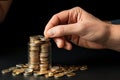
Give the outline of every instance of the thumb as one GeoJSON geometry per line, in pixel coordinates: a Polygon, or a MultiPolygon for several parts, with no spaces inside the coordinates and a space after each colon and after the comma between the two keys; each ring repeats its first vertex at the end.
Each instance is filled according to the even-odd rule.
{"type": "Polygon", "coordinates": [[[47,36],[52,38],[53,37],[59,37],[67,35],[75,34],[80,30],[76,27],[78,27],[78,24],[76,23],[73,24],[61,25],[56,26],[52,28],[47,31],[47,36]]]}

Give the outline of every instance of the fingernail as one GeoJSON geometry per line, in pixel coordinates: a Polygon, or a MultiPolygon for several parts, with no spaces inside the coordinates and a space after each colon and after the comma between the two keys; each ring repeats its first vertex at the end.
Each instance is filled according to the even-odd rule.
{"type": "Polygon", "coordinates": [[[50,38],[51,37],[55,34],[53,30],[48,30],[47,34],[50,38]]]}

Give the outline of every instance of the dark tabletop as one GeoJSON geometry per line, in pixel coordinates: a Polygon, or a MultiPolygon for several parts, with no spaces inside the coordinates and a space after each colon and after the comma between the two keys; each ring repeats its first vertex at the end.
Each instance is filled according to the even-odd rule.
{"type": "MultiPolygon", "coordinates": [[[[57,79],[60,80],[120,80],[120,65],[119,60],[120,62],[120,56],[119,52],[117,52],[109,50],[90,50],[78,47],[73,48],[73,50],[69,51],[67,51],[63,49],[59,49],[54,45],[52,45],[52,59],[53,65],[58,64],[65,65],[63,64],[70,65],[84,65],[84,64],[88,66],[88,70],[84,71],[77,71],[76,74],[77,72],[76,76],[72,77],[69,78],[65,76],[61,78],[57,79]]],[[[23,64],[28,62],[28,54],[27,47],[14,47],[10,48],[2,49],[0,59],[0,72],[3,69],[10,68],[8,67],[15,66],[17,64],[23,64]]],[[[31,76],[25,77],[22,75],[14,76],[10,73],[4,75],[0,73],[0,80],[56,80],[53,78],[46,78],[42,76],[41,77],[37,77],[31,76]]]]}

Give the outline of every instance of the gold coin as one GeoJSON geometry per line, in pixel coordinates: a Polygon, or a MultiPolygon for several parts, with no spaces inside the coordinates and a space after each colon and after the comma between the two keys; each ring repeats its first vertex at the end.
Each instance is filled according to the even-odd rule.
{"type": "Polygon", "coordinates": [[[48,58],[46,58],[42,57],[41,59],[40,57],[40,61],[48,61],[48,58]]]}
{"type": "Polygon", "coordinates": [[[49,69],[53,72],[54,72],[61,69],[60,68],[59,66],[54,66],[49,69]]]}
{"type": "Polygon", "coordinates": [[[3,75],[4,74],[9,73],[11,71],[9,69],[5,69],[1,71],[3,75]]]}
{"type": "Polygon", "coordinates": [[[55,76],[54,75],[54,73],[50,72],[47,73],[49,74],[45,74],[46,79],[47,78],[55,76]]]}
{"type": "Polygon", "coordinates": [[[80,69],[81,71],[86,70],[88,69],[87,65],[84,65],[80,67],[80,69]]]}
{"type": "Polygon", "coordinates": [[[55,74],[54,77],[55,78],[59,78],[65,75],[63,74],[65,73],[57,73],[59,74],[55,74]]]}
{"type": "Polygon", "coordinates": [[[19,68],[21,69],[14,69],[12,73],[13,77],[14,76],[24,73],[25,69],[24,71],[24,68],[19,68]]]}
{"type": "Polygon", "coordinates": [[[11,67],[10,66],[9,71],[12,71],[17,68],[15,67],[11,67]]]}
{"type": "Polygon", "coordinates": [[[42,58],[49,57],[49,53],[47,52],[43,52],[45,53],[40,53],[40,58],[42,58]]]}
{"type": "Polygon", "coordinates": [[[39,65],[29,65],[29,69],[38,70],[39,70],[39,65]]]}
{"type": "Polygon", "coordinates": [[[67,77],[71,77],[76,75],[76,73],[70,73],[66,74],[67,77]]]}
{"type": "Polygon", "coordinates": [[[35,76],[40,76],[48,73],[48,71],[37,71],[39,72],[35,72],[34,75],[35,76]]]}
{"type": "Polygon", "coordinates": [[[39,52],[39,47],[30,47],[29,50],[31,51],[38,50],[39,52]]]}
{"type": "Polygon", "coordinates": [[[40,64],[40,68],[45,68],[49,67],[49,64],[40,64]]]}
{"type": "Polygon", "coordinates": [[[16,64],[16,68],[22,68],[24,64],[16,64]]]}

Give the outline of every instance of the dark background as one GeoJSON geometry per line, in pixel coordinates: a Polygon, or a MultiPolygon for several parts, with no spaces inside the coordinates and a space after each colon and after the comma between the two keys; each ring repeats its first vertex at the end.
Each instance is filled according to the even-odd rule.
{"type": "Polygon", "coordinates": [[[2,26],[0,30],[0,35],[3,41],[5,41],[9,44],[16,44],[18,46],[23,46],[27,42],[28,38],[30,35],[39,34],[43,34],[44,28],[47,23],[52,16],[53,15],[58,12],[62,11],[63,10],[72,8],[76,6],[80,6],[81,7],[95,16],[103,20],[108,20],[119,19],[120,17],[119,15],[120,13],[118,9],[119,7],[119,5],[117,1],[110,1],[106,2],[101,0],[67,0],[63,1],[59,0],[46,1],[48,0],[40,1],[27,0],[23,1],[19,0],[14,0],[11,6],[7,16],[5,20],[1,26],[2,26]],[[12,41],[12,42],[8,42],[8,40],[11,41],[12,41]],[[14,43],[12,43],[13,41],[14,43]]]}
{"type": "MultiPolygon", "coordinates": [[[[32,0],[23,0],[25,1],[18,0],[14,0],[10,8],[5,20],[0,26],[0,38],[1,54],[0,52],[1,57],[4,56],[6,56],[11,57],[12,55],[15,56],[14,54],[16,54],[16,56],[19,60],[19,57],[23,57],[27,57],[27,55],[21,55],[27,53],[27,48],[29,40],[29,36],[34,35],[39,35],[37,34],[43,35],[43,33],[45,26],[49,20],[54,14],[63,10],[72,8],[76,6],[80,6],[81,7],[90,13],[99,18],[102,20],[110,20],[119,19],[120,17],[119,5],[117,0],[111,0],[104,2],[106,1],[100,0],[43,0],[36,1],[32,0]],[[19,51],[23,51],[25,53],[20,53],[19,51]]],[[[120,56],[119,52],[114,51],[110,50],[94,50],[78,47],[74,45],[74,47],[72,51],[67,51],[63,49],[58,49],[53,41],[50,42],[52,42],[53,50],[54,63],[73,64],[77,64],[81,63],[86,64],[97,64],[101,63],[104,64],[109,64],[113,63],[118,64],[120,56]]],[[[22,59],[23,63],[25,60],[27,61],[25,58],[22,59]]],[[[20,58],[21,61],[22,58],[20,58]]]]}
{"type": "Polygon", "coordinates": [[[43,34],[44,28],[47,23],[52,16],[53,15],[58,12],[62,11],[63,10],[72,8],[76,6],[80,6],[81,7],[95,16],[103,20],[108,20],[119,19],[120,17],[119,5],[116,3],[120,3],[115,0],[107,1],[106,2],[101,0],[66,0],[49,0],[51,1],[46,0],[42,1],[43,0],[38,1],[28,0],[23,1],[19,0],[14,0],[7,15],[5,20],[2,24],[1,26],[2,26],[0,30],[0,35],[2,39],[2,41],[8,44],[13,44],[10,46],[21,46],[25,45],[28,41],[28,37],[31,35],[38,34],[43,34]]]}

